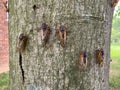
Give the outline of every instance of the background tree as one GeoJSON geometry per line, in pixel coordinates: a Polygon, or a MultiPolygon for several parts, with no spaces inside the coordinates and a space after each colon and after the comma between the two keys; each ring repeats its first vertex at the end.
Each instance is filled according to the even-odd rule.
{"type": "Polygon", "coordinates": [[[113,43],[114,42],[119,43],[120,41],[120,31],[119,33],[120,28],[119,26],[120,20],[120,6],[118,6],[118,7],[115,11],[113,18],[113,22],[112,31],[111,39],[113,43]]]}
{"type": "Polygon", "coordinates": [[[113,8],[111,8],[112,1],[110,0],[71,0],[23,0],[25,1],[19,0],[20,1],[14,0],[9,0],[9,33],[10,55],[10,90],[36,90],[34,89],[41,90],[98,90],[109,90],[108,80],[109,82],[109,74],[110,52],[110,41],[111,27],[113,11],[113,8]],[[55,28],[59,23],[64,23],[67,27],[67,39],[65,43],[65,47],[62,48],[56,35],[55,28]],[[40,36],[40,27],[43,22],[48,23],[51,27],[52,32],[50,36],[49,42],[44,46],[40,36]],[[87,53],[88,65],[86,71],[80,71],[78,67],[78,63],[80,52],[85,50],[87,53]],[[27,45],[25,51],[20,55],[17,48],[19,41],[19,36],[22,32],[28,36],[27,45]],[[96,63],[96,53],[95,55],[96,50],[102,48],[103,48],[104,52],[104,57],[105,63],[103,67],[99,67],[96,63]]]}

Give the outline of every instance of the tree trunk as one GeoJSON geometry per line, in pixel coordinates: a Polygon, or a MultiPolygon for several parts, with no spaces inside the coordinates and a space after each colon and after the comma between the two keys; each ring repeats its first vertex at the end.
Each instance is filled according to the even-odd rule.
{"type": "Polygon", "coordinates": [[[109,79],[109,75],[110,53],[110,39],[113,10],[111,7],[112,0],[9,0],[9,34],[10,56],[10,90],[109,90],[109,84],[108,86],[109,79]],[[50,38],[46,45],[44,45],[41,39],[40,32],[40,28],[43,21],[49,24],[53,33],[50,34],[50,38]],[[58,38],[56,32],[56,28],[60,23],[64,23],[67,27],[67,39],[65,43],[65,47],[61,46],[58,38]],[[86,51],[87,55],[87,63],[88,61],[87,69],[83,71],[80,70],[78,66],[78,62],[81,51],[86,51]],[[17,48],[19,41],[19,34],[23,33],[28,36],[26,47],[24,52],[22,52],[20,58],[20,53],[17,48]],[[104,51],[104,57],[105,63],[102,68],[96,63],[96,50],[102,48],[104,51]]]}

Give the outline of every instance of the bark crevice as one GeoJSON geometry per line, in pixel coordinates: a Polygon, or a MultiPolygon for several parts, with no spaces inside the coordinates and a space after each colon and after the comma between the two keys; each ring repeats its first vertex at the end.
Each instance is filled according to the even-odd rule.
{"type": "Polygon", "coordinates": [[[25,80],[24,71],[24,70],[22,66],[22,56],[20,52],[19,59],[19,65],[21,70],[22,76],[22,80],[24,85],[25,80]]]}

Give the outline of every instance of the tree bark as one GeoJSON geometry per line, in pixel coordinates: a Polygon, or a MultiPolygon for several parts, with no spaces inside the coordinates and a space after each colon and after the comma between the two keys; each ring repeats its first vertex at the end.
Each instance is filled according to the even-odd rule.
{"type": "Polygon", "coordinates": [[[108,0],[39,0],[9,0],[9,34],[10,56],[10,90],[109,90],[109,84],[108,86],[109,79],[109,75],[110,53],[110,40],[112,21],[113,10],[111,6],[112,1],[108,0]],[[67,39],[65,43],[65,48],[61,47],[60,43],[56,35],[55,27],[61,23],[64,23],[67,27],[67,39]],[[43,22],[45,22],[49,24],[51,28],[52,32],[50,36],[49,42],[44,46],[40,36],[40,27],[43,22]],[[22,53],[21,62],[19,61],[20,59],[19,51],[17,50],[17,46],[19,42],[19,36],[22,32],[28,36],[27,44],[24,52],[22,53]],[[78,67],[79,53],[84,50],[87,52],[88,65],[86,71],[80,71],[78,67]],[[104,53],[104,58],[106,63],[101,68],[96,62],[96,55],[95,51],[103,47],[104,53]],[[23,83],[23,76],[25,80],[23,83]]]}

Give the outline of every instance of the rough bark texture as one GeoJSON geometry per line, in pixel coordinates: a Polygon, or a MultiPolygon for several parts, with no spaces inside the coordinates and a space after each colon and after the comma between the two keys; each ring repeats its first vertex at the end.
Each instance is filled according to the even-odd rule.
{"type": "Polygon", "coordinates": [[[110,48],[110,34],[112,20],[112,16],[113,10],[111,7],[111,0],[9,0],[9,10],[10,8],[9,17],[9,27],[10,61],[10,90],[108,90],[109,87],[108,82],[109,78],[110,48]],[[56,35],[55,34],[55,27],[61,23],[65,23],[67,26],[67,36],[66,47],[64,48],[61,47],[56,35]],[[42,45],[39,29],[41,25],[45,21],[51,25],[52,33],[50,37],[49,43],[45,46],[42,45]],[[22,67],[20,64],[19,59],[19,53],[17,50],[18,38],[21,33],[24,33],[28,35],[28,39],[26,49],[22,54],[22,67]],[[81,50],[86,50],[87,54],[88,62],[88,66],[86,71],[82,72],[78,69],[78,63],[79,55],[81,50]],[[103,47],[105,53],[104,57],[106,62],[104,66],[100,68],[96,63],[95,50],[103,47]],[[37,6],[37,9],[33,10],[33,6],[37,6]],[[25,82],[23,84],[23,74],[25,78],[25,82]],[[22,68],[23,71],[21,71],[21,66],[22,68]],[[21,73],[24,71],[24,74],[21,73]]]}

